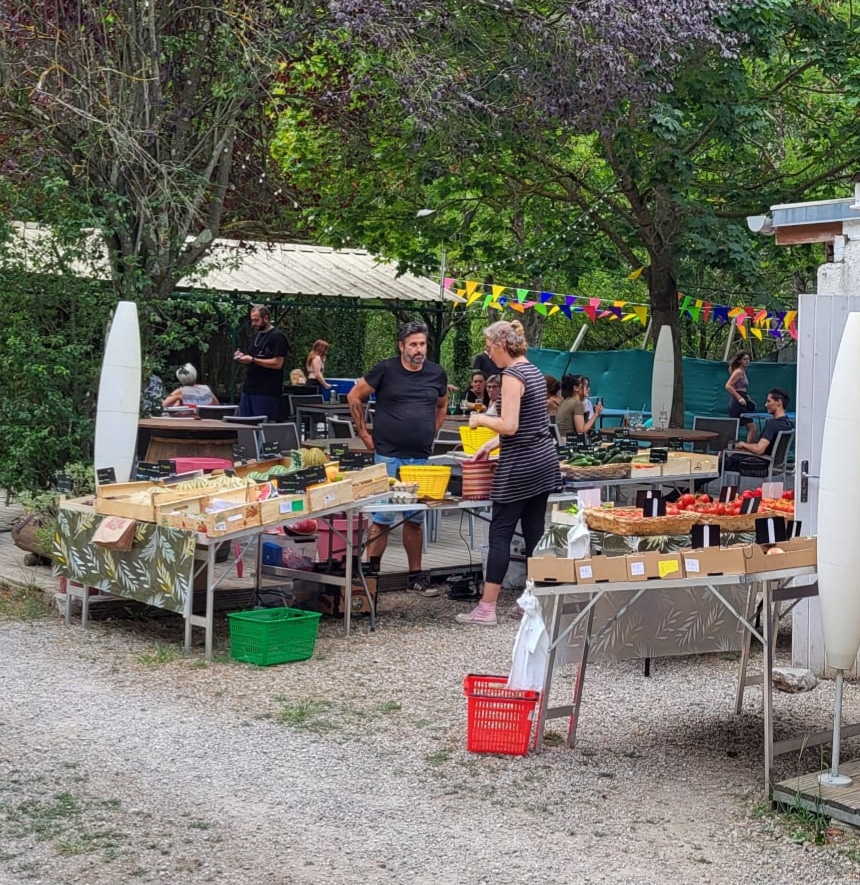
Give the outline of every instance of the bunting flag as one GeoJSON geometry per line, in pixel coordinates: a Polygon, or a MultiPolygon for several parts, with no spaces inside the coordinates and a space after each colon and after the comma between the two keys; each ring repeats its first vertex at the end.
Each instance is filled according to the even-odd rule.
{"type": "MultiPolygon", "coordinates": [[[[488,293],[479,281],[469,280],[460,283],[454,278],[443,279],[444,289],[453,293],[469,307],[480,301],[482,309],[510,310],[523,314],[530,310],[536,311],[540,316],[548,317],[560,312],[571,321],[575,313],[582,313],[593,323],[602,320],[640,323],[644,327],[648,323],[650,307],[644,303],[551,292],[547,290],[532,290],[527,287],[492,284],[488,293]]],[[[738,334],[745,340],[751,335],[758,340],[764,340],[765,334],[771,338],[783,338],[786,334],[797,340],[797,310],[774,310],[746,305],[740,306],[720,305],[678,292],[678,313],[696,323],[733,323],[738,334]]],[[[641,266],[629,276],[630,281],[637,279],[647,268],[641,266]]]]}

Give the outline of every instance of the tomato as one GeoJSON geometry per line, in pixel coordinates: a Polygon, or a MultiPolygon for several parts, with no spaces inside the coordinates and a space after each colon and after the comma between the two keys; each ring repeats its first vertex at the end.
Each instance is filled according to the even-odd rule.
{"type": "Polygon", "coordinates": [[[788,501],[794,501],[794,490],[788,490],[782,493],[782,499],[788,501]]]}
{"type": "Polygon", "coordinates": [[[682,494],[678,500],[678,506],[682,509],[686,509],[690,505],[694,504],[696,500],[696,496],[690,493],[682,494]]]}
{"type": "Polygon", "coordinates": [[[699,495],[697,500],[702,503],[710,503],[711,499],[709,495],[704,493],[700,495],[699,495]]]}
{"type": "Polygon", "coordinates": [[[673,504],[667,504],[666,509],[666,515],[679,515],[680,511],[679,507],[673,504]]]}
{"type": "Polygon", "coordinates": [[[715,505],[714,512],[718,515],[725,515],[727,511],[726,505],[723,503],[718,503],[715,505]]]}

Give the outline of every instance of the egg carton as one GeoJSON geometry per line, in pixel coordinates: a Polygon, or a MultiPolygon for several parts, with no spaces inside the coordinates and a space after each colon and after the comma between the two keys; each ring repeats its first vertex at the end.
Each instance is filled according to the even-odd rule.
{"type": "Polygon", "coordinates": [[[390,499],[392,503],[402,504],[415,503],[418,501],[418,483],[398,483],[390,489],[390,499]]]}

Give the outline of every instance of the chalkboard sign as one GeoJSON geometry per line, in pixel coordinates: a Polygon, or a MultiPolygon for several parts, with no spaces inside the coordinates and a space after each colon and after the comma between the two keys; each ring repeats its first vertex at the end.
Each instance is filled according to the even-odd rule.
{"type": "Polygon", "coordinates": [[[278,457],[281,453],[280,442],[275,441],[263,443],[262,452],[263,457],[278,457]]]}
{"type": "Polygon", "coordinates": [[[308,486],[324,483],[326,479],[325,467],[321,466],[308,467],[290,474],[277,476],[279,494],[296,494],[304,492],[308,486]]]}
{"type": "Polygon", "coordinates": [[[720,547],[721,542],[719,525],[713,524],[696,524],[692,526],[692,535],[691,546],[695,549],[699,549],[713,547],[720,547]]]}
{"type": "Polygon", "coordinates": [[[349,451],[349,447],[348,443],[332,443],[329,447],[329,453],[332,460],[338,460],[341,456],[349,451]]]}
{"type": "Polygon", "coordinates": [[[176,474],[176,462],[172,459],[162,459],[157,462],[158,464],[159,475],[162,477],[168,477],[176,474]]]}
{"type": "Polygon", "coordinates": [[[673,437],[668,439],[667,445],[669,450],[676,451],[684,451],[684,442],[681,438],[677,438],[673,437]]]}
{"type": "Polygon", "coordinates": [[[615,444],[623,453],[632,454],[638,453],[639,447],[638,441],[625,437],[620,438],[616,437],[615,444]]]}
{"type": "Polygon", "coordinates": [[[73,491],[73,480],[71,476],[57,473],[55,479],[55,487],[57,491],[62,494],[71,494],[73,491]]]}
{"type": "Polygon", "coordinates": [[[161,478],[161,474],[159,470],[159,466],[157,462],[138,462],[136,470],[136,478],[138,481],[155,480],[161,478]]]}
{"type": "Polygon", "coordinates": [[[653,497],[649,498],[644,501],[643,512],[644,517],[666,516],[666,500],[661,496],[659,497],[653,497]]]}
{"type": "Polygon", "coordinates": [[[636,494],[636,507],[644,510],[647,501],[654,499],[663,497],[661,491],[654,489],[639,489],[636,494]]]}
{"type": "Polygon", "coordinates": [[[247,450],[245,446],[241,444],[236,443],[232,445],[233,459],[234,463],[246,464],[248,460],[247,450]]]}
{"type": "Polygon", "coordinates": [[[375,457],[373,452],[350,452],[348,451],[341,454],[338,459],[341,471],[348,470],[357,470],[371,465],[375,463],[375,457]]]}
{"type": "MultiPolygon", "coordinates": [[[[747,515],[755,513],[758,511],[761,503],[761,499],[756,497],[748,497],[750,498],[743,499],[741,505],[741,514],[747,515]]],[[[784,538],[780,539],[784,541],[784,538]]]]}
{"type": "Polygon", "coordinates": [[[586,434],[582,433],[574,433],[566,435],[566,443],[573,451],[580,452],[589,452],[591,449],[591,445],[588,440],[586,434]]]}
{"type": "Polygon", "coordinates": [[[649,463],[668,463],[668,450],[664,448],[657,448],[653,447],[649,449],[649,463]]]}
{"type": "Polygon", "coordinates": [[[99,485],[104,485],[116,483],[116,478],[115,469],[112,467],[107,467],[103,468],[99,468],[96,472],[97,480],[99,485]]]}

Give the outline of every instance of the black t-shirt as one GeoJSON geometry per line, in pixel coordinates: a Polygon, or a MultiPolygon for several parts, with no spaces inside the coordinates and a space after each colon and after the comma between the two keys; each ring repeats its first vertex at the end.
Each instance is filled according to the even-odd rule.
{"type": "Polygon", "coordinates": [[[771,455],[774,443],[779,432],[795,430],[791,420],[784,416],[779,418],[769,418],[766,422],[761,435],[761,439],[767,439],[768,445],[764,453],[766,455],[771,455]]]}
{"type": "Polygon", "coordinates": [[[473,365],[473,369],[482,372],[487,380],[491,375],[501,375],[501,370],[490,358],[486,353],[479,353],[474,358],[473,365]]]}
{"type": "Polygon", "coordinates": [[[471,389],[466,392],[465,399],[468,402],[474,403],[480,401],[483,405],[488,406],[490,401],[488,392],[485,389],[481,398],[479,399],[476,393],[471,389]]]}
{"type": "Polygon", "coordinates": [[[267,332],[256,332],[249,346],[247,353],[252,356],[267,359],[278,357],[284,358],[281,368],[277,369],[260,366],[252,363],[248,365],[246,378],[243,388],[243,392],[250,394],[262,396],[279,396],[283,389],[283,378],[288,352],[288,342],[284,333],[274,327],[267,332]]]}
{"type": "Polygon", "coordinates": [[[427,361],[418,372],[404,369],[399,356],[380,361],[364,376],[366,382],[377,392],[373,421],[373,441],[378,453],[389,457],[412,458],[427,458],[431,453],[436,431],[436,407],[438,400],[447,394],[447,374],[438,364],[427,361]]]}

